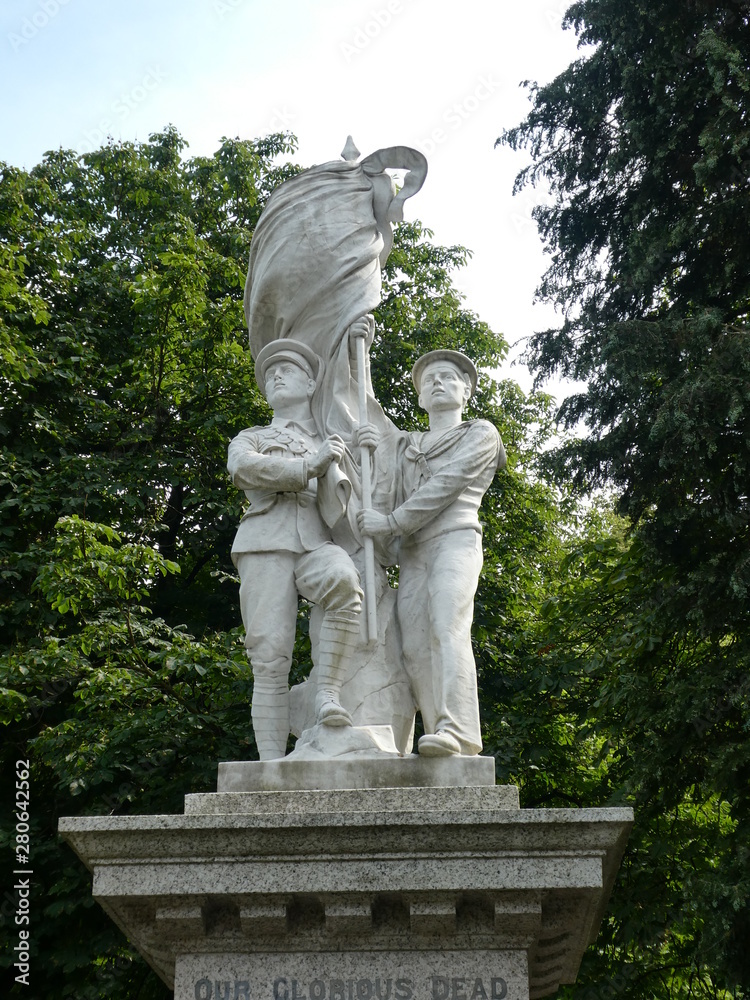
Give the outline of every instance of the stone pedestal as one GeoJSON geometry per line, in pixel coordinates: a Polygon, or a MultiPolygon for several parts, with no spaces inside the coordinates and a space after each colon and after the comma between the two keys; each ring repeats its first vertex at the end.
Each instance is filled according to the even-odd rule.
{"type": "Polygon", "coordinates": [[[596,935],[632,821],[630,809],[519,810],[516,788],[478,784],[468,787],[418,787],[281,791],[233,791],[187,796],[184,816],[65,818],[60,831],[93,873],[93,895],[181,1000],[525,1000],[553,993],[561,983],[573,983],[584,950],[596,935]]]}

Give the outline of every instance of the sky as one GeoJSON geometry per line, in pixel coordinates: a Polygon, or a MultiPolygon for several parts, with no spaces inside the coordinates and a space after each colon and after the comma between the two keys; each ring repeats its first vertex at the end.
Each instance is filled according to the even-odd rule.
{"type": "MultiPolygon", "coordinates": [[[[469,265],[455,276],[469,308],[514,346],[503,374],[530,388],[531,376],[518,360],[526,336],[557,322],[550,306],[534,303],[534,293],[547,264],[530,210],[543,196],[528,188],[513,198],[513,178],[530,158],[494,144],[501,132],[521,121],[531,105],[522,81],[548,82],[578,56],[574,32],[561,30],[567,0],[277,0],[5,0],[0,7],[0,160],[30,170],[49,149],[64,147],[84,154],[108,140],[140,140],[172,123],[189,143],[188,155],[212,154],[224,136],[250,139],[275,131],[292,131],[300,141],[295,160],[303,166],[338,159],[349,133],[364,156],[383,146],[410,145],[425,153],[430,168],[423,189],[406,204],[405,219],[418,219],[432,231],[437,244],[466,246],[474,253],[469,265]]],[[[557,382],[546,387],[559,398],[567,389],[557,382]]]]}

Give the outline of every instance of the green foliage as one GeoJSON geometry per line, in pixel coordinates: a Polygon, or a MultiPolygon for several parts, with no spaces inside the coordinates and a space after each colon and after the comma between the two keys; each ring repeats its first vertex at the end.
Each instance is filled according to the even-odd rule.
{"type": "MultiPolygon", "coordinates": [[[[586,428],[548,455],[558,479],[615,489],[623,528],[601,526],[564,561],[547,619],[533,629],[541,667],[563,697],[555,707],[573,719],[577,738],[598,747],[602,782],[598,796],[590,786],[581,801],[633,801],[638,821],[613,903],[605,946],[591,956],[573,995],[596,997],[741,997],[747,995],[750,888],[747,875],[750,760],[748,756],[750,649],[750,345],[747,217],[750,211],[750,13],[745,3],[581,1],[570,6],[564,22],[578,32],[582,56],[549,85],[533,88],[530,115],[500,140],[531,152],[532,160],[516,184],[545,183],[552,197],[534,213],[552,261],[538,294],[562,308],[563,325],[532,337],[528,357],[540,379],[556,373],[583,380],[587,387],[564,402],[558,414],[566,427],[586,428]]],[[[555,769],[551,788],[570,787],[555,769]]]]}
{"type": "Polygon", "coordinates": [[[542,754],[536,774],[520,774],[525,803],[596,805],[631,803],[637,819],[603,932],[587,957],[571,997],[743,997],[747,976],[746,938],[750,892],[748,807],[750,682],[724,646],[686,626],[677,630],[662,592],[671,586],[670,569],[657,576],[648,547],[629,537],[625,523],[602,523],[597,514],[579,539],[569,546],[543,616],[527,630],[525,656],[516,663],[524,684],[515,708],[528,728],[510,725],[523,751],[523,737],[542,754]],[[565,719],[572,735],[565,763],[554,740],[545,745],[538,735],[561,725],[565,719]]]}
{"type": "MultiPolygon", "coordinates": [[[[614,482],[622,491],[622,509],[636,519],[652,509],[678,508],[700,537],[705,504],[721,508],[741,532],[748,516],[750,375],[747,320],[750,284],[746,262],[750,247],[745,220],[750,209],[750,42],[747,5],[659,2],[648,7],[611,0],[586,0],[571,7],[565,20],[579,31],[581,43],[596,47],[547,86],[533,89],[533,108],[525,122],[502,137],[513,148],[529,146],[535,161],[518,176],[517,185],[544,180],[554,200],[534,212],[553,260],[538,293],[566,311],[562,328],[537,334],[531,339],[530,358],[541,378],[556,372],[587,381],[587,390],[566,400],[560,414],[568,427],[584,420],[596,433],[557,452],[558,469],[584,483],[614,482]]],[[[740,567],[740,590],[748,580],[740,567]]]]}

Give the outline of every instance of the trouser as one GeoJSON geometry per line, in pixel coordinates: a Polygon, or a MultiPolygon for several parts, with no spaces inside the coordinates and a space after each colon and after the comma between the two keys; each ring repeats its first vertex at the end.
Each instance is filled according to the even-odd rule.
{"type": "Polygon", "coordinates": [[[481,742],[476,671],[471,642],[474,597],[483,560],[480,535],[472,528],[462,528],[414,545],[404,544],[401,551],[397,605],[405,667],[417,706],[421,712],[425,733],[447,732],[459,742],[462,754],[473,755],[481,751],[481,742]]]}
{"type": "MultiPolygon", "coordinates": [[[[332,638],[341,638],[342,642],[329,644],[335,647],[336,666],[341,667],[351,645],[350,634],[356,632],[362,597],[357,569],[346,552],[330,542],[310,552],[298,553],[283,551],[234,554],[240,578],[240,603],[245,635],[245,648],[253,668],[254,682],[252,720],[261,761],[284,756],[289,733],[289,675],[296,631],[298,595],[321,607],[324,613],[322,627],[332,638]]],[[[329,678],[329,687],[341,684],[341,677],[330,682],[331,664],[317,664],[329,678]]]]}

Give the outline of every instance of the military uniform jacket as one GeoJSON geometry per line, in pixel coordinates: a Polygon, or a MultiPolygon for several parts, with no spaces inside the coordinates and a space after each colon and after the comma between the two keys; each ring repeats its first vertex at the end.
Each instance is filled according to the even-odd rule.
{"type": "Polygon", "coordinates": [[[315,453],[322,443],[310,426],[274,417],[271,425],[243,430],[230,443],[228,451],[228,470],[234,484],[245,492],[249,505],[242,518],[232,548],[232,556],[249,552],[287,551],[299,553],[310,551],[330,541],[330,533],[318,507],[318,480],[307,475],[307,458],[315,453]]]}

